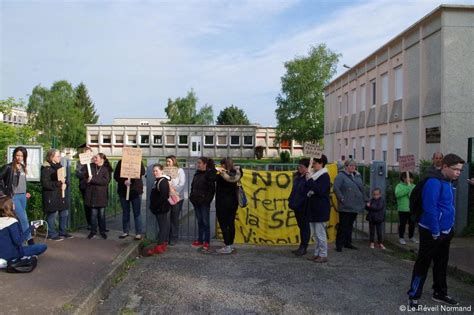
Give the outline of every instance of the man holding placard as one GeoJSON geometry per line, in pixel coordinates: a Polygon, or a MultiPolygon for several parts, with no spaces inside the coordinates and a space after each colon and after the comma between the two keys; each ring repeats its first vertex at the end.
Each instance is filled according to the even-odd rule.
{"type": "Polygon", "coordinates": [[[142,178],[145,174],[145,169],[140,159],[140,171],[139,178],[127,178],[121,177],[122,165],[122,159],[117,164],[114,173],[114,178],[117,183],[117,192],[119,196],[120,202],[123,212],[122,217],[123,233],[118,238],[123,239],[129,236],[130,224],[130,210],[133,210],[135,229],[136,237],[135,235],[135,240],[141,240],[143,232],[142,230],[141,213],[141,204],[143,189],[143,185],[142,178]],[[128,200],[127,197],[127,191],[129,191],[128,196],[128,200]]]}

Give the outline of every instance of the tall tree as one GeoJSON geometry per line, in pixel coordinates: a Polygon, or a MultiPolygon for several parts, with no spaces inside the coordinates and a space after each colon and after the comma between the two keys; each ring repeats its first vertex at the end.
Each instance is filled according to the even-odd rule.
{"type": "Polygon", "coordinates": [[[225,108],[218,114],[217,121],[216,120],[217,125],[249,125],[250,123],[247,117],[247,116],[243,110],[233,105],[230,106],[225,108]]]}
{"type": "Polygon", "coordinates": [[[169,124],[203,124],[208,125],[213,123],[213,110],[211,105],[206,105],[201,108],[198,113],[196,109],[196,105],[198,100],[195,93],[192,88],[187,94],[185,98],[168,99],[168,103],[165,109],[166,114],[169,120],[169,124]]]}
{"type": "Polygon", "coordinates": [[[308,56],[298,57],[285,63],[286,73],[281,79],[282,85],[282,91],[276,99],[277,103],[276,115],[277,123],[276,136],[278,140],[289,140],[293,139],[300,142],[315,142],[323,138],[324,126],[324,87],[328,84],[330,79],[335,73],[338,60],[341,55],[333,52],[327,48],[325,44],[321,44],[310,48],[308,56]]]}
{"type": "Polygon", "coordinates": [[[59,147],[77,147],[85,141],[85,124],[82,113],[75,105],[76,94],[72,86],[69,82],[63,80],[54,82],[50,90],[39,85],[34,88],[30,96],[27,110],[29,119],[29,123],[33,129],[39,131],[38,141],[47,145],[52,142],[53,137],[57,139],[59,147]]]}
{"type": "Polygon", "coordinates": [[[75,107],[82,113],[84,124],[93,124],[97,123],[99,117],[96,112],[94,104],[89,96],[88,91],[84,83],[81,82],[75,89],[75,107]]]}

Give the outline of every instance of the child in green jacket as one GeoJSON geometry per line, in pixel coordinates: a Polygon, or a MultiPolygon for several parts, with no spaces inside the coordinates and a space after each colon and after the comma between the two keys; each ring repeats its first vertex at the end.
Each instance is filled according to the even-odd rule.
{"type": "Polygon", "coordinates": [[[397,206],[399,217],[399,243],[405,246],[406,242],[404,238],[406,224],[408,223],[409,228],[408,235],[410,240],[414,243],[418,243],[414,236],[415,226],[415,222],[410,218],[409,199],[411,193],[415,186],[413,183],[413,174],[410,172],[402,172],[400,177],[401,181],[395,188],[395,196],[397,200],[397,206]]]}

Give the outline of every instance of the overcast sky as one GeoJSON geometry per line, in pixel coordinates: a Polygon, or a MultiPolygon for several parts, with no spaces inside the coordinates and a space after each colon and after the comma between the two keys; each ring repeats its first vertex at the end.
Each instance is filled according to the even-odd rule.
{"type": "MultiPolygon", "coordinates": [[[[441,1],[404,1],[400,0],[346,1],[338,0],[316,1],[291,0],[193,1],[38,1],[0,0],[0,100],[12,96],[26,101],[34,86],[40,84],[48,88],[56,80],[67,80],[74,85],[84,82],[100,116],[100,123],[111,123],[113,118],[134,117],[166,117],[164,110],[168,98],[184,97],[189,89],[193,88],[199,98],[198,107],[211,103],[216,117],[221,109],[233,104],[244,109],[251,121],[267,126],[275,126],[275,99],[280,91],[280,79],[284,72],[284,62],[307,53],[311,45],[326,43],[330,49],[343,55],[338,68],[339,73],[343,72],[342,64],[353,65],[440,5],[441,1]]],[[[462,0],[464,4],[473,4],[474,0],[470,1],[462,0]]]]}

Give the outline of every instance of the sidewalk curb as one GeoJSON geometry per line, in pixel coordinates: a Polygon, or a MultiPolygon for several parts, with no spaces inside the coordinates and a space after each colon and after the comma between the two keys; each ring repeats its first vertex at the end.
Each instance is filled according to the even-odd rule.
{"type": "Polygon", "coordinates": [[[59,314],[72,314],[76,315],[87,314],[92,314],[102,298],[107,294],[108,294],[113,285],[113,280],[122,270],[124,265],[129,258],[137,255],[137,249],[140,242],[133,242],[126,247],[106,268],[109,271],[104,274],[100,273],[94,277],[93,281],[80,290],[78,294],[73,299],[66,303],[70,308],[63,307],[59,312],[59,314]]]}

